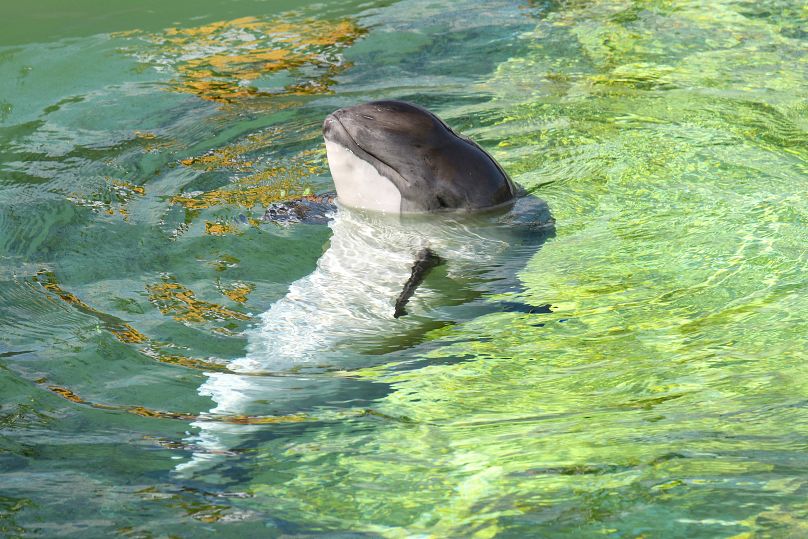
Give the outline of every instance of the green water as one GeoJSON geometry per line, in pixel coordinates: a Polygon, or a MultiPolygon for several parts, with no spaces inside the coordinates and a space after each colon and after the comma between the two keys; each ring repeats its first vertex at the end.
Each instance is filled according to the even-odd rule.
{"type": "MultiPolygon", "coordinates": [[[[0,37],[0,536],[7,537],[597,537],[802,537],[808,535],[808,104],[808,9],[792,0],[690,2],[670,0],[529,1],[277,1],[99,3],[86,0],[7,7],[0,37]],[[291,377],[289,401],[260,403],[265,414],[206,418],[246,429],[239,446],[212,455],[212,466],[181,471],[199,448],[197,421],[214,406],[199,390],[209,374],[244,356],[249,330],[291,283],[313,272],[331,233],[327,225],[278,226],[260,221],[266,203],[332,187],[318,130],[325,115],[336,108],[379,97],[406,99],[425,105],[489,149],[516,180],[549,203],[557,230],[520,272],[518,302],[551,306],[552,313],[509,312],[460,305],[415,333],[382,339],[374,353],[358,350],[350,368],[317,372],[328,395],[291,377]]],[[[424,283],[456,303],[444,274],[424,283]]]]}

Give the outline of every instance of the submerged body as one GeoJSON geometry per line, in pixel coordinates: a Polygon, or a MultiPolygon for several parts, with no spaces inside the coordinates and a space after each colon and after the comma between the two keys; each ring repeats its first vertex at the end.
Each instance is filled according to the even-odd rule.
{"type": "MultiPolygon", "coordinates": [[[[464,319],[461,305],[493,309],[484,296],[519,291],[517,273],[553,231],[553,222],[546,204],[532,197],[517,198],[518,189],[485,151],[455,134],[430,112],[399,102],[382,102],[339,111],[326,120],[324,131],[338,202],[329,215],[333,234],[313,273],[291,284],[287,294],[261,315],[259,324],[249,332],[246,356],[229,364],[231,372],[211,373],[199,391],[216,403],[209,416],[284,416],[314,409],[328,401],[353,399],[355,381],[326,374],[368,366],[374,361],[372,351],[407,335],[418,334],[430,323],[453,323],[464,319]],[[451,302],[429,286],[429,271],[442,265],[441,279],[450,283],[454,298],[451,302]],[[401,147],[403,121],[416,129],[401,147]],[[383,122],[394,127],[370,131],[367,122],[383,122]],[[448,153],[441,159],[429,156],[441,146],[448,153]],[[392,142],[398,143],[396,156],[389,154],[392,142]],[[435,176],[446,167],[451,174],[435,176]],[[472,164],[479,169],[462,168],[472,164]]],[[[200,420],[194,459],[180,468],[191,468],[237,446],[260,427],[200,420]]],[[[266,217],[287,223],[313,216],[320,220],[329,198],[306,200],[298,207],[270,207],[266,217]]]]}
{"type": "Polygon", "coordinates": [[[437,219],[422,217],[403,217],[339,208],[328,223],[334,234],[312,273],[290,284],[288,292],[260,316],[255,327],[248,331],[247,355],[230,363],[231,372],[209,373],[199,392],[215,401],[206,418],[193,423],[201,432],[190,440],[195,449],[193,460],[178,468],[189,472],[206,463],[213,466],[222,456],[260,436],[263,427],[217,420],[237,416],[285,417],[316,412],[318,408],[334,402],[351,401],[358,406],[370,406],[372,399],[363,405],[359,396],[378,391],[381,397],[386,390],[343,375],[351,370],[372,366],[385,359],[378,350],[397,349],[403,340],[410,346],[422,340],[425,328],[454,324],[488,312],[516,309],[529,314],[533,307],[517,303],[490,301],[489,296],[508,293],[516,301],[520,288],[517,274],[553,232],[553,223],[546,205],[537,199],[526,197],[518,199],[510,211],[487,215],[447,216],[437,219]],[[406,305],[406,316],[401,316],[396,304],[418,265],[418,254],[427,249],[440,258],[440,271],[425,277],[406,305]]]}

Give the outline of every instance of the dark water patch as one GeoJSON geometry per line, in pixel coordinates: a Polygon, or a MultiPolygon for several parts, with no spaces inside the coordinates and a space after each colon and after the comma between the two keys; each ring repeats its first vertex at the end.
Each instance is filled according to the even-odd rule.
{"type": "Polygon", "coordinates": [[[22,351],[9,351],[0,353],[0,358],[9,358],[14,356],[28,354],[34,352],[30,350],[24,350],[22,351]]]}

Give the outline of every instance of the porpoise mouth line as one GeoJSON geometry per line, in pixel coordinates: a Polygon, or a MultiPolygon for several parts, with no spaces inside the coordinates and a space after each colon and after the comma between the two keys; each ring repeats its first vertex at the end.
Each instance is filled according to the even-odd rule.
{"type": "MultiPolygon", "coordinates": [[[[380,158],[371,152],[362,147],[350,134],[346,127],[336,115],[331,115],[339,124],[354,146],[367,155],[375,159],[394,171],[408,186],[410,183],[397,169],[393,167],[384,160],[380,158]]],[[[346,149],[351,150],[351,147],[346,149]]]]}

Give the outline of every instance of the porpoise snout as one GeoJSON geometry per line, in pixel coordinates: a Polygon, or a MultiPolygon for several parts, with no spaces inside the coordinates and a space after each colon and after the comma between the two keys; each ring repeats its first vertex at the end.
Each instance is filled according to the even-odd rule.
{"type": "Polygon", "coordinates": [[[338,124],[342,124],[342,128],[350,129],[350,126],[357,124],[363,125],[370,121],[375,121],[376,119],[366,108],[356,106],[339,109],[330,114],[325,118],[323,127],[324,133],[333,128],[338,124]]]}
{"type": "Polygon", "coordinates": [[[340,124],[335,111],[335,113],[329,114],[325,119],[323,125],[323,134],[324,138],[331,140],[335,137],[333,137],[334,131],[340,127],[340,124]]]}
{"type": "Polygon", "coordinates": [[[346,118],[344,114],[344,109],[340,109],[329,115],[325,118],[323,125],[323,137],[326,142],[330,142],[338,144],[351,151],[357,150],[357,144],[346,126],[346,118]]]}

